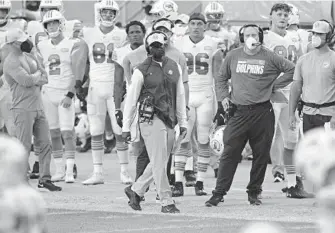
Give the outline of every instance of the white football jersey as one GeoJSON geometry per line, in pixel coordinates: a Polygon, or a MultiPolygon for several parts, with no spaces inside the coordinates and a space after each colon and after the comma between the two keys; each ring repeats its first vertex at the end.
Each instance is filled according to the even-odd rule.
{"type": "Polygon", "coordinates": [[[83,28],[83,37],[87,44],[89,49],[89,54],[90,68],[89,75],[91,81],[106,82],[114,82],[114,70],[115,70],[113,58],[113,53],[116,48],[120,48],[126,43],[127,35],[125,31],[115,27],[110,33],[106,34],[102,33],[99,27],[95,27],[93,28],[83,28]]]}
{"type": "Polygon", "coordinates": [[[218,50],[218,41],[209,36],[206,35],[203,40],[195,44],[191,41],[189,36],[185,36],[179,41],[175,45],[185,56],[187,64],[188,70],[189,85],[190,91],[199,91],[213,87],[214,83],[212,67],[212,60],[213,56],[218,50]]]}
{"type": "Polygon", "coordinates": [[[299,57],[299,53],[300,43],[297,43],[297,38],[292,36],[291,34],[284,37],[281,36],[271,31],[269,31],[264,34],[264,46],[268,48],[268,49],[285,58],[293,62],[294,63],[296,63],[299,57]]]}
{"type": "Polygon", "coordinates": [[[74,45],[81,41],[78,39],[74,39],[64,38],[59,44],[55,45],[52,44],[50,39],[41,41],[38,45],[38,49],[43,59],[43,63],[46,71],[48,75],[48,84],[45,84],[46,87],[65,90],[68,89],[73,81],[74,77],[71,64],[72,62],[71,55],[74,45]]]}

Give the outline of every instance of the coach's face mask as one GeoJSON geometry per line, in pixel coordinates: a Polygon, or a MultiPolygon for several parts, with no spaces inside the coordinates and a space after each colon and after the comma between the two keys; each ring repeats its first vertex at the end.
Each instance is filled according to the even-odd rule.
{"type": "Polygon", "coordinates": [[[249,50],[252,50],[256,48],[257,47],[257,43],[258,43],[255,38],[251,37],[248,37],[248,38],[245,42],[246,45],[249,50]]]}
{"type": "Polygon", "coordinates": [[[20,48],[22,52],[30,53],[33,47],[33,43],[28,39],[27,40],[21,43],[20,48]]]}
{"type": "Polygon", "coordinates": [[[321,45],[322,41],[321,37],[319,36],[313,35],[312,38],[312,46],[315,48],[319,47],[321,45]]]}

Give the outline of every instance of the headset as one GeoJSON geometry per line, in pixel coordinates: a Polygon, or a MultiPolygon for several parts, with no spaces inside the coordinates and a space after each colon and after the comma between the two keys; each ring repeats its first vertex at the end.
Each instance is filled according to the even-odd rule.
{"type": "Polygon", "coordinates": [[[247,24],[243,26],[242,26],[239,31],[239,38],[241,43],[244,43],[244,29],[248,27],[254,27],[258,28],[259,43],[260,41],[261,45],[263,43],[264,33],[261,27],[255,24],[247,24]]]}
{"type": "Polygon", "coordinates": [[[164,35],[164,40],[166,44],[168,40],[168,39],[167,35],[163,32],[159,31],[153,31],[149,34],[148,35],[145,40],[145,48],[148,54],[150,54],[150,51],[149,46],[147,40],[148,39],[150,35],[154,34],[159,33],[164,35]]]}
{"type": "Polygon", "coordinates": [[[322,19],[318,21],[322,21],[328,23],[329,27],[330,27],[330,31],[327,33],[326,37],[326,41],[327,43],[331,42],[334,35],[333,34],[334,30],[334,26],[328,21],[324,19],[322,19]]]}
{"type": "Polygon", "coordinates": [[[171,25],[171,29],[174,28],[174,24],[173,21],[167,18],[161,18],[157,20],[156,20],[152,27],[152,31],[155,31],[155,28],[154,30],[156,23],[157,23],[161,21],[168,21],[171,25]]]}

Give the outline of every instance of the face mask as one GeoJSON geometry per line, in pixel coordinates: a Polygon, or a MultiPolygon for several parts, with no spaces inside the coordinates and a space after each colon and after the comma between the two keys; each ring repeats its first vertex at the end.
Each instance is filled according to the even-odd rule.
{"type": "Polygon", "coordinates": [[[252,50],[256,48],[257,46],[258,45],[254,45],[258,43],[255,38],[251,37],[249,37],[245,42],[246,45],[248,49],[252,50]]]}
{"type": "Polygon", "coordinates": [[[21,44],[20,48],[22,52],[30,53],[33,47],[33,44],[29,39],[25,41],[21,43],[21,44]]]}
{"type": "Polygon", "coordinates": [[[48,32],[48,34],[50,38],[54,38],[58,36],[60,34],[60,30],[55,31],[57,32],[48,32]]]}
{"type": "Polygon", "coordinates": [[[322,41],[320,37],[318,36],[312,36],[312,46],[315,48],[319,47],[321,45],[322,41]]]}

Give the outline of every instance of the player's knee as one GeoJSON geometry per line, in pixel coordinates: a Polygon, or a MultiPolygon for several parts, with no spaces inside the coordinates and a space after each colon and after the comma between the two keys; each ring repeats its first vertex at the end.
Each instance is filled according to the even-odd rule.
{"type": "Polygon", "coordinates": [[[64,140],[73,140],[74,134],[73,130],[64,130],[62,131],[61,132],[62,136],[64,140]]]}
{"type": "Polygon", "coordinates": [[[59,138],[63,135],[61,135],[61,130],[59,129],[51,129],[50,131],[51,137],[52,139],[59,138]]]}
{"type": "Polygon", "coordinates": [[[209,138],[210,126],[199,126],[197,130],[197,137],[198,135],[197,139],[198,143],[203,144],[208,144],[209,142],[209,138]]]}
{"type": "Polygon", "coordinates": [[[285,148],[290,150],[294,150],[297,144],[297,142],[293,141],[295,142],[291,141],[285,141],[284,146],[285,148]]]}
{"type": "Polygon", "coordinates": [[[91,122],[93,123],[90,123],[90,132],[92,136],[99,136],[104,134],[104,129],[102,124],[100,123],[94,124],[96,123],[91,122]]]}

